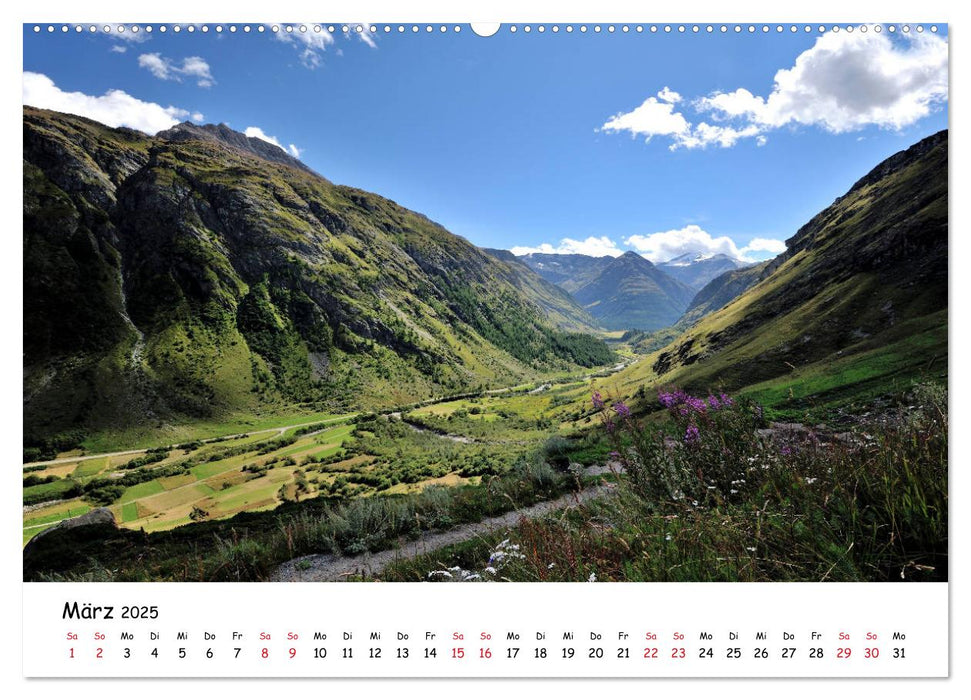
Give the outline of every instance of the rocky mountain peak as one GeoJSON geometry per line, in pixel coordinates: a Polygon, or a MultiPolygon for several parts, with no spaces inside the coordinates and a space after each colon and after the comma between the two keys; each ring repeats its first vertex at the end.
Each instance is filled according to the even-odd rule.
{"type": "Polygon", "coordinates": [[[309,172],[314,172],[299,160],[278,146],[262,139],[248,136],[233,129],[224,123],[199,125],[186,121],[156,134],[156,138],[174,142],[197,140],[213,142],[250,155],[254,155],[265,160],[290,166],[309,172]]]}

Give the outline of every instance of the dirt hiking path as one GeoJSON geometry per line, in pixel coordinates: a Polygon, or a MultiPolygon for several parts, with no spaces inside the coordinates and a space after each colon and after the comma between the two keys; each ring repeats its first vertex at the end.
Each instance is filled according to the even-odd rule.
{"type": "MultiPolygon", "coordinates": [[[[499,530],[516,526],[522,518],[535,518],[552,512],[581,504],[613,492],[614,485],[605,483],[524,508],[512,511],[474,523],[463,524],[447,530],[423,533],[417,540],[402,540],[396,548],[348,557],[331,554],[319,554],[302,556],[282,563],[270,577],[271,581],[322,582],[344,580],[349,577],[377,577],[390,564],[428,554],[444,547],[487,535],[499,530]]],[[[601,474],[609,470],[603,467],[595,467],[586,471],[587,475],[601,474]]]]}

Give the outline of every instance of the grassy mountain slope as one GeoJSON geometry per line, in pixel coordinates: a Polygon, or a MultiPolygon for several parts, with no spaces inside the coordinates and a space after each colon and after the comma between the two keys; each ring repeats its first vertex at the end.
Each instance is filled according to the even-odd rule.
{"type": "Polygon", "coordinates": [[[585,310],[562,288],[542,277],[520,259],[509,251],[500,249],[482,248],[485,252],[506,264],[517,288],[545,313],[547,319],[561,329],[585,333],[595,333],[599,328],[597,321],[585,310]]]}
{"type": "Polygon", "coordinates": [[[375,194],[333,184],[269,149],[276,148],[218,128],[172,130],[154,138],[126,129],[112,129],[83,118],[24,107],[25,439],[28,443],[72,442],[78,431],[96,431],[134,425],[160,429],[168,422],[309,406],[319,410],[387,406],[448,392],[513,382],[550,370],[607,363],[612,355],[600,340],[556,329],[543,308],[516,286],[523,275],[424,217],[375,194]]]}
{"type": "Polygon", "coordinates": [[[630,251],[619,257],[611,260],[596,278],[573,293],[574,297],[607,329],[620,330],[635,328],[645,330],[654,330],[673,324],[686,309],[694,294],[690,287],[668,276],[639,254],[630,251]]]}
{"type": "Polygon", "coordinates": [[[741,272],[741,284],[749,274],[762,279],[722,308],[702,317],[658,354],[628,370],[617,382],[629,392],[644,384],[684,386],[697,391],[718,387],[735,390],[744,387],[769,403],[785,404],[796,410],[813,402],[837,401],[883,392],[916,376],[947,374],[948,137],[945,130],[884,161],[787,241],[788,250],[762,268],[741,272]]]}

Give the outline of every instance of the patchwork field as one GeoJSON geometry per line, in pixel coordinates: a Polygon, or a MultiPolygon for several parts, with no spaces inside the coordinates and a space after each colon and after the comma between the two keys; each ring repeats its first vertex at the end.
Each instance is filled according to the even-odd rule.
{"type": "Polygon", "coordinates": [[[93,456],[65,454],[48,463],[24,465],[24,543],[40,531],[99,506],[109,507],[120,527],[148,532],[166,530],[193,522],[224,519],[241,512],[273,509],[281,504],[318,497],[342,499],[374,495],[414,493],[433,485],[456,486],[503,474],[553,434],[570,428],[588,410],[589,376],[555,379],[453,400],[444,400],[414,409],[366,415],[328,416],[315,423],[277,421],[271,429],[260,423],[258,432],[236,433],[164,447],[93,456]]]}

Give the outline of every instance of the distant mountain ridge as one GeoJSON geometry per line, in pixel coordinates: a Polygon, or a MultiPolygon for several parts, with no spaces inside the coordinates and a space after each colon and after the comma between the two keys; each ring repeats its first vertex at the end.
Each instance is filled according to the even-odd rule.
{"type": "Polygon", "coordinates": [[[629,251],[616,258],[611,258],[598,276],[574,292],[573,296],[606,328],[612,330],[624,330],[634,328],[644,330],[655,330],[673,324],[682,314],[694,295],[694,290],[667,275],[640,254],[629,251]]]}
{"type": "Polygon", "coordinates": [[[610,256],[599,257],[577,254],[530,253],[515,258],[546,280],[566,290],[604,327],[613,330],[634,329],[652,331],[674,324],[688,308],[695,293],[720,274],[743,267],[746,263],[724,254],[702,255],[689,253],[656,265],[634,251],[615,258],[610,256]],[[616,263],[624,257],[624,263],[616,263]]]}
{"type": "Polygon", "coordinates": [[[562,254],[530,253],[521,256],[517,256],[520,261],[532,269],[543,278],[559,286],[571,294],[597,277],[610,262],[611,256],[597,257],[580,254],[562,254]]]}
{"type": "Polygon", "coordinates": [[[701,290],[708,283],[723,273],[744,267],[750,264],[722,253],[710,255],[691,253],[687,253],[667,261],[658,263],[657,267],[670,276],[697,291],[701,290]]]}

